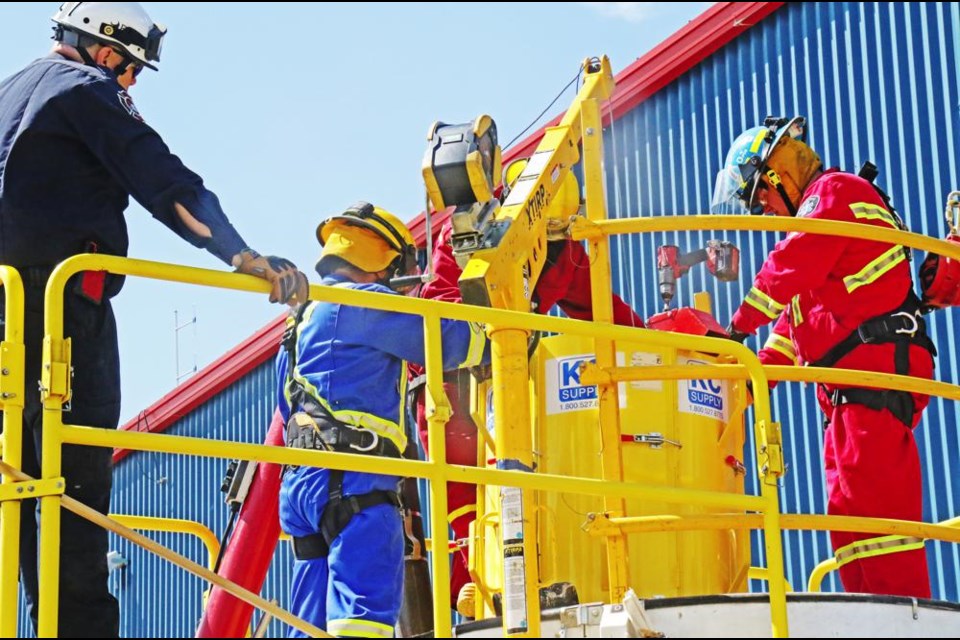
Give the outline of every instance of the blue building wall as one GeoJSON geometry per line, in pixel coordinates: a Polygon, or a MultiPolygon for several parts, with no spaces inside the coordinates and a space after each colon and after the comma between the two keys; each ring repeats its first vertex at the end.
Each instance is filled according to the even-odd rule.
{"type": "MultiPolygon", "coordinates": [[[[960,25],[957,5],[942,3],[811,3],[789,3],[617,121],[605,137],[608,203],[611,218],[707,213],[714,181],[730,143],[741,131],[761,123],[766,115],[806,115],[810,121],[811,145],[821,153],[826,165],[856,171],[865,160],[873,160],[880,168],[879,182],[888,192],[913,231],[939,237],[945,232],[942,217],[946,192],[960,187],[960,126],[958,72],[960,25]]],[[[749,281],[778,238],[777,234],[692,232],[654,234],[616,238],[612,256],[616,289],[649,315],[660,307],[655,278],[655,246],[668,242],[688,250],[701,247],[710,236],[731,239],[742,249],[741,282],[729,284],[716,283],[700,266],[681,281],[678,304],[691,304],[694,290],[713,292],[717,317],[725,324],[750,285],[749,281]]],[[[775,418],[782,422],[789,472],[782,482],[782,507],[785,512],[825,513],[825,490],[821,466],[822,428],[812,385],[782,384],[774,392],[775,418]]],[[[960,497],[960,449],[957,445],[957,412],[952,402],[933,401],[916,433],[925,469],[925,520],[938,521],[958,515],[955,503],[960,497]]],[[[826,534],[788,532],[785,537],[789,581],[802,589],[812,568],[831,553],[826,534]]],[[[960,563],[956,546],[928,542],[935,597],[957,601],[960,563]]],[[[940,311],[931,316],[934,340],[941,346],[937,375],[940,380],[959,383],[955,328],[957,310],[940,311]]],[[[835,575],[823,588],[840,590],[835,575]]],[[[753,347],[761,346],[769,333],[763,329],[753,347]]],[[[756,476],[750,473],[750,490],[756,492],[756,476]]],[[[914,267],[924,257],[915,252],[914,267]]]]}
{"type": "MultiPolygon", "coordinates": [[[[706,213],[717,171],[734,136],[771,114],[808,116],[812,143],[828,164],[854,171],[868,158],[881,167],[879,182],[886,188],[913,231],[941,236],[944,194],[960,185],[960,50],[960,8],[946,3],[790,3],[624,116],[604,133],[610,217],[706,213]]],[[[120,462],[115,472],[113,512],[198,520],[220,535],[228,515],[219,488],[225,461],[135,452],[120,462]]],[[[741,247],[743,280],[736,284],[719,284],[697,267],[681,280],[677,303],[690,304],[694,290],[713,292],[717,317],[726,322],[777,238],[773,234],[692,232],[615,238],[612,255],[616,290],[648,316],[660,308],[655,279],[655,246],[669,242],[687,249],[700,248],[710,237],[726,237],[741,247]]],[[[121,602],[121,634],[127,637],[191,637],[200,617],[203,586],[198,580],[115,537],[110,545],[127,559],[127,566],[111,574],[111,588],[121,602]]],[[[822,432],[812,386],[781,384],[774,393],[775,416],[782,421],[789,472],[782,484],[782,507],[785,512],[825,513],[825,494],[821,466],[822,432]]],[[[270,361],[176,423],[168,433],[261,443],[273,410],[274,370],[270,361]]],[[[937,521],[958,515],[955,502],[960,500],[960,460],[956,407],[950,402],[933,401],[916,433],[925,470],[925,520],[937,521]]],[[[785,533],[788,579],[801,589],[811,569],[831,553],[826,534],[785,533]]],[[[935,597],[960,601],[960,557],[954,546],[928,542],[935,597]]],[[[937,377],[954,384],[960,381],[955,344],[956,310],[933,315],[933,337],[941,347],[937,377]]],[[[281,544],[263,591],[264,597],[285,603],[292,562],[286,544],[281,544]]],[[[207,552],[198,540],[175,534],[149,534],[152,538],[205,565],[207,552]]],[[[273,621],[269,636],[283,635],[280,625],[273,621]]],[[[755,474],[749,473],[748,490],[757,492],[755,474]]],[[[841,590],[833,577],[823,587],[841,590]]]]}
{"type": "MultiPolygon", "coordinates": [[[[112,506],[112,513],[194,520],[208,527],[219,537],[225,529],[229,513],[219,488],[228,462],[224,460],[146,452],[132,452],[115,467],[112,506]]],[[[121,554],[127,565],[110,572],[110,590],[120,600],[121,637],[193,637],[202,612],[203,595],[207,583],[154,555],[111,533],[110,549],[121,554]]],[[[274,411],[276,372],[271,359],[177,422],[166,433],[170,434],[262,444],[274,411]]],[[[286,603],[291,579],[292,556],[286,543],[280,543],[261,594],[266,599],[286,603]]],[[[143,532],[146,536],[204,566],[209,566],[207,550],[198,538],[184,534],[143,532]]],[[[268,631],[270,637],[286,636],[285,625],[272,621],[268,631]]],[[[21,605],[19,636],[32,635],[21,605]]]]}
{"type": "MultiPolygon", "coordinates": [[[[116,513],[187,519],[203,523],[219,537],[226,527],[229,512],[219,488],[228,462],[224,460],[146,452],[132,452],[115,468],[112,511],[116,513]]],[[[202,612],[202,596],[207,585],[201,580],[112,534],[111,549],[120,552],[127,560],[127,566],[111,573],[111,588],[121,605],[121,636],[126,637],[192,637],[202,612]]],[[[262,443],[273,415],[276,395],[276,372],[271,359],[176,423],[165,433],[239,442],[262,443]]],[[[265,599],[286,602],[291,577],[292,559],[286,543],[281,543],[261,594],[265,599]]],[[[144,532],[149,537],[199,563],[208,567],[207,550],[196,537],[182,534],[144,532]]],[[[286,633],[275,620],[270,629],[270,636],[279,637],[286,633]]]]}

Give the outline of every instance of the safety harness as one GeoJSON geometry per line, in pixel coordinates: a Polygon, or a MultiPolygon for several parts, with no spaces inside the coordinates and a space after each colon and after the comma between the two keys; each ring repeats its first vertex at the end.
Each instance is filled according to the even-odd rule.
{"type": "MultiPolygon", "coordinates": [[[[832,367],[860,345],[893,343],[895,347],[894,356],[895,374],[908,375],[910,366],[909,352],[912,344],[922,347],[935,357],[938,352],[926,332],[926,324],[922,316],[922,305],[912,289],[903,304],[892,312],[878,316],[864,322],[846,338],[835,345],[811,366],[832,367]]],[[[830,402],[835,406],[850,403],[864,405],[873,410],[888,409],[894,416],[908,427],[912,427],[915,410],[912,394],[906,391],[849,388],[833,390],[830,402]]]]}
{"type": "MultiPolygon", "coordinates": [[[[894,343],[894,372],[898,375],[910,374],[910,345],[916,345],[929,351],[931,356],[936,357],[937,349],[927,334],[927,325],[923,318],[925,308],[911,288],[904,302],[891,312],[867,320],[848,336],[836,344],[819,359],[811,365],[817,367],[832,367],[850,352],[863,344],[894,343]]],[[[906,391],[852,388],[848,389],[834,389],[830,396],[830,402],[834,407],[844,404],[861,404],[875,411],[886,409],[898,420],[909,428],[913,428],[913,417],[916,412],[912,394],[906,391]]],[[[879,174],[876,165],[867,160],[856,174],[871,184],[890,213],[895,227],[903,231],[908,230],[890,200],[890,196],[874,182],[879,174]]],[[[907,260],[911,258],[909,248],[902,247],[907,260]]]]}
{"type": "MultiPolygon", "coordinates": [[[[287,447],[400,458],[401,453],[393,442],[369,430],[348,425],[336,419],[327,408],[310,395],[294,375],[297,361],[298,328],[308,305],[303,303],[298,309],[293,323],[286,328],[280,344],[287,354],[287,367],[286,388],[289,395],[291,409],[301,408],[292,412],[286,426],[286,443],[287,447]]],[[[355,496],[343,496],[344,470],[329,470],[328,499],[320,519],[320,531],[310,535],[293,537],[293,551],[297,560],[308,560],[327,556],[334,540],[355,515],[368,508],[381,504],[390,504],[399,509],[401,504],[398,492],[379,490],[355,496]]]]}
{"type": "MultiPolygon", "coordinates": [[[[911,288],[904,301],[897,309],[864,322],[846,338],[835,345],[811,366],[832,367],[860,345],[893,343],[895,347],[894,356],[895,374],[908,375],[910,366],[910,346],[915,345],[926,349],[934,358],[937,354],[936,347],[927,335],[926,325],[923,315],[925,307],[911,288]]],[[[844,404],[860,404],[877,411],[886,409],[908,428],[912,428],[915,409],[913,395],[905,391],[858,388],[845,388],[829,392],[831,403],[834,407],[844,404]]],[[[877,167],[867,160],[858,172],[858,176],[869,181],[892,215],[897,227],[906,231],[906,226],[891,204],[890,198],[874,181],[877,175],[877,167]]],[[[907,260],[911,258],[909,249],[903,247],[907,260]]]]}

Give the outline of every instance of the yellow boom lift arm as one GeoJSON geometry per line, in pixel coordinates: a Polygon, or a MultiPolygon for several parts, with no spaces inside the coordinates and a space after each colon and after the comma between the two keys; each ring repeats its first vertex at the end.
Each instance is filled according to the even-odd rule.
{"type": "MultiPolygon", "coordinates": [[[[547,210],[560,191],[566,177],[580,159],[579,145],[584,134],[583,111],[592,109],[595,129],[600,129],[599,103],[610,96],[615,85],[608,57],[584,61],[582,87],[559,124],[548,129],[502,205],[482,183],[482,172],[499,177],[499,155],[496,151],[495,129],[487,115],[457,129],[436,123],[428,136],[431,146],[424,161],[423,172],[430,200],[437,211],[456,206],[452,214],[454,255],[464,269],[458,284],[465,303],[524,312],[531,312],[533,291],[543,270],[547,255],[547,210]],[[458,163],[443,163],[448,144],[461,146],[458,163]],[[472,189],[473,196],[460,197],[472,189]]],[[[540,616],[534,495],[515,488],[502,488],[500,496],[504,633],[509,636],[540,637],[540,616]]],[[[516,392],[529,386],[528,337],[526,330],[488,326],[493,352],[493,400],[497,464],[502,469],[532,472],[533,460],[529,394],[516,392]]],[[[600,130],[589,132],[599,140],[600,130]]],[[[609,282],[594,294],[609,289],[609,282]]],[[[614,398],[611,408],[615,414],[617,405],[614,398]]],[[[613,583],[621,583],[624,576],[618,576],[613,583]]],[[[602,185],[599,193],[591,194],[602,198],[602,185]]]]}

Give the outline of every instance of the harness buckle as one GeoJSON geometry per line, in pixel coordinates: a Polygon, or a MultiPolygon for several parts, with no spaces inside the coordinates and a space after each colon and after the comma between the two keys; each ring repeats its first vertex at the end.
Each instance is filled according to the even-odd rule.
{"type": "MultiPolygon", "coordinates": [[[[362,453],[366,453],[375,449],[379,445],[380,436],[375,432],[365,429],[352,429],[360,434],[361,438],[366,434],[369,434],[371,438],[371,443],[367,445],[352,443],[348,445],[350,448],[362,453]]],[[[351,427],[341,427],[344,428],[353,428],[351,427]]]]}
{"type": "Polygon", "coordinates": [[[840,389],[838,388],[833,390],[830,394],[830,402],[833,407],[839,406],[843,401],[843,395],[840,389]]]}
{"type": "Polygon", "coordinates": [[[904,327],[894,330],[896,334],[905,334],[912,338],[913,338],[919,329],[919,323],[916,314],[906,311],[902,311],[892,314],[892,317],[903,317],[909,319],[912,326],[910,328],[904,327]]]}

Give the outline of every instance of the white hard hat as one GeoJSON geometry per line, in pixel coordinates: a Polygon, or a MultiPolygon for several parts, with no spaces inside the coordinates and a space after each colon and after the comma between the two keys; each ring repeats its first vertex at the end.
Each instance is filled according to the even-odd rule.
{"type": "Polygon", "coordinates": [[[84,35],[101,44],[122,49],[134,61],[155,70],[159,61],[162,42],[167,28],[154,22],[139,3],[129,2],[67,2],[62,4],[52,20],[59,25],[55,39],[63,42],[63,31],[73,32],[84,35]]]}

